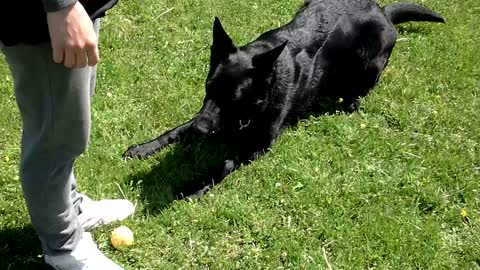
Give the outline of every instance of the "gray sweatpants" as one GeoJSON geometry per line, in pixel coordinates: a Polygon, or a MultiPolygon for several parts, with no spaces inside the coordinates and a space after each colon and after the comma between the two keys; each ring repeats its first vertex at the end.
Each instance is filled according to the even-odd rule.
{"type": "MultiPolygon", "coordinates": [[[[90,132],[90,99],[95,87],[96,67],[89,67],[78,69],[67,69],[61,64],[53,63],[51,44],[43,44],[35,46],[19,45],[9,47],[1,47],[14,80],[14,87],[16,99],[22,119],[23,127],[21,146],[20,177],[23,193],[32,224],[41,241],[44,252],[48,255],[54,255],[71,250],[75,247],[83,232],[77,218],[80,199],[77,192],[73,169],[75,159],[84,152],[87,146],[90,132]]],[[[96,23],[97,32],[98,34],[98,23],[96,23]]]]}

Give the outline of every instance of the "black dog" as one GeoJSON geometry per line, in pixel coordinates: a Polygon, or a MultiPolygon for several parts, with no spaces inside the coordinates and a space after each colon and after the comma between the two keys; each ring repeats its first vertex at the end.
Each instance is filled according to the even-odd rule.
{"type": "Polygon", "coordinates": [[[206,95],[200,112],[191,120],[146,143],[130,147],[123,156],[128,157],[146,158],[170,144],[175,143],[189,135],[196,134],[209,135],[214,134],[230,140],[235,147],[235,153],[210,175],[208,181],[217,183],[240,165],[251,162],[270,147],[275,139],[285,128],[294,124],[300,119],[321,112],[330,101],[343,100],[343,109],[352,112],[359,108],[360,98],[366,95],[374,87],[386,65],[396,41],[397,33],[394,24],[410,21],[444,22],[443,17],[428,9],[414,4],[398,3],[387,6],[383,9],[370,0],[313,0],[305,2],[291,22],[279,28],[264,33],[256,40],[242,47],[236,47],[222,27],[219,20],[215,18],[213,29],[213,42],[211,49],[210,69],[206,81],[206,95]]]}

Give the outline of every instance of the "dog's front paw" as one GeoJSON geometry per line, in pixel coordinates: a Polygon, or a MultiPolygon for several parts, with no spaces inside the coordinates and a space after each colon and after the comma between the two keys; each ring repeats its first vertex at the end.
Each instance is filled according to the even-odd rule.
{"type": "Polygon", "coordinates": [[[147,147],[144,145],[135,145],[130,147],[129,147],[125,153],[123,154],[123,158],[135,158],[144,159],[149,156],[154,154],[155,152],[148,147],[147,147]]]}
{"type": "Polygon", "coordinates": [[[349,113],[353,113],[359,111],[361,102],[360,98],[355,98],[357,99],[349,100],[345,100],[343,104],[344,106],[344,111],[348,112],[349,113]]]}

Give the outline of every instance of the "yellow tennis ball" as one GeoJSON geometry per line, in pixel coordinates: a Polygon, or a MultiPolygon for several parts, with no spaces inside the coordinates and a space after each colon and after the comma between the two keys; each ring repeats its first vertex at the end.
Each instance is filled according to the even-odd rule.
{"type": "Polygon", "coordinates": [[[134,240],[133,232],[127,227],[125,226],[120,226],[112,231],[111,236],[111,244],[118,250],[123,250],[127,248],[133,244],[134,240]]]}

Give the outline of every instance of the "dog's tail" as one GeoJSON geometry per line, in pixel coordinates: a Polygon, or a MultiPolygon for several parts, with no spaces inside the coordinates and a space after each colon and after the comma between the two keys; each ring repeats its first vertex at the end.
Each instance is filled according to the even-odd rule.
{"type": "Polygon", "coordinates": [[[395,4],[388,5],[383,8],[384,12],[389,20],[394,24],[398,24],[411,21],[419,21],[440,22],[444,23],[445,22],[443,17],[434,11],[422,6],[416,4],[410,3],[393,3],[395,4]]]}

